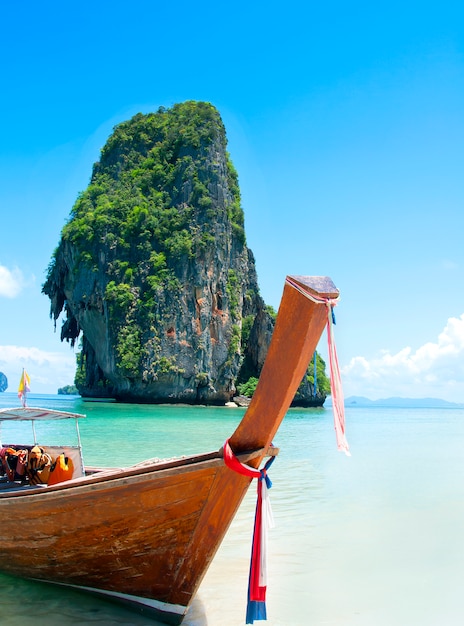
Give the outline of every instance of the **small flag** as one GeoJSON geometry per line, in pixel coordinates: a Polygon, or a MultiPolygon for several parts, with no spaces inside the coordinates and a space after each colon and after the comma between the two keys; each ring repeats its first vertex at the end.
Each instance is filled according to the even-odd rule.
{"type": "Polygon", "coordinates": [[[22,373],[18,389],[18,397],[21,401],[24,408],[26,405],[26,396],[27,392],[30,392],[30,378],[25,369],[24,368],[22,373]]]}

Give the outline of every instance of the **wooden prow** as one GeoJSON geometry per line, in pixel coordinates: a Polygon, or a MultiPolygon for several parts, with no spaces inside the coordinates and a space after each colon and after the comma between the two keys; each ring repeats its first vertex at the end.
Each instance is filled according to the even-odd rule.
{"type": "MultiPolygon", "coordinates": [[[[327,304],[317,303],[310,299],[286,282],[269,349],[259,380],[258,385],[247,411],[239,425],[229,440],[232,450],[237,453],[247,450],[269,447],[294,397],[316,348],[327,321],[327,304]]],[[[320,299],[329,300],[338,299],[339,292],[329,277],[306,277],[294,276],[289,278],[303,291],[320,299]]],[[[249,463],[257,468],[260,459],[255,459],[249,463]]]]}

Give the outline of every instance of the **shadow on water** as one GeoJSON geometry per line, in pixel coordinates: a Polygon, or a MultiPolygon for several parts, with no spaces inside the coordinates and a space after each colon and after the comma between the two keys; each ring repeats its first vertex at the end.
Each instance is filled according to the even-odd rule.
{"type": "MultiPolygon", "coordinates": [[[[94,624],[98,626],[122,625],[127,626],[167,626],[150,617],[129,610],[117,603],[103,600],[89,594],[36,581],[29,581],[0,573],[0,605],[2,609],[2,615],[1,622],[2,626],[23,626],[31,621],[38,626],[87,625],[94,624]]],[[[197,598],[193,601],[182,626],[207,626],[207,621],[201,600],[197,598]]]]}

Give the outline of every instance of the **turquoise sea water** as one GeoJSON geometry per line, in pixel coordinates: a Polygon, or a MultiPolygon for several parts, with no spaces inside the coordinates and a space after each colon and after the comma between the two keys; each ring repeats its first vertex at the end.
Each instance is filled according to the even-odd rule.
{"type": "MultiPolygon", "coordinates": [[[[270,555],[267,609],[269,626],[459,626],[464,622],[462,606],[464,570],[464,409],[429,409],[359,408],[346,409],[347,435],[353,456],[347,457],[336,450],[331,409],[290,410],[273,442],[282,449],[270,472],[273,483],[271,497],[276,527],[270,531],[270,555]]],[[[30,395],[29,404],[86,413],[80,428],[86,464],[125,465],[155,456],[163,458],[218,449],[240,421],[243,409],[83,403],[79,398],[30,395]]],[[[244,624],[249,557],[256,491],[253,484],[202,584],[184,624],[188,626],[239,626],[244,624]]],[[[91,624],[154,625],[153,621],[106,602],[71,591],[0,575],[1,625],[22,626],[32,620],[36,625],[91,624]]],[[[0,406],[17,405],[16,394],[0,394],[0,406]]],[[[57,424],[52,431],[43,434],[63,437],[57,424]]],[[[11,435],[1,432],[5,442],[11,435]]]]}

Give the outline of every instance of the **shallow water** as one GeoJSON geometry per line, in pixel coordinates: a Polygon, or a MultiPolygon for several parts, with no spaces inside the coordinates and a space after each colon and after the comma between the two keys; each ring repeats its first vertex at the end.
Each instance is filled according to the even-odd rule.
{"type": "MultiPolygon", "coordinates": [[[[347,434],[353,456],[348,457],[336,451],[331,410],[290,410],[274,442],[282,449],[270,472],[273,483],[271,497],[276,527],[270,531],[270,565],[267,608],[269,626],[455,626],[463,624],[461,598],[464,573],[464,461],[462,451],[464,436],[464,410],[459,410],[372,408],[347,408],[347,434]]],[[[64,408],[88,414],[80,429],[87,464],[126,465],[152,456],[167,457],[218,449],[240,420],[242,409],[149,406],[84,403],[78,398],[32,396],[28,404],[64,408]]],[[[253,485],[212,564],[184,622],[185,626],[238,626],[244,624],[249,558],[256,490],[253,485]]],[[[0,576],[1,624],[22,626],[32,619],[36,625],[89,624],[153,625],[157,623],[104,601],[66,589],[0,576]]],[[[16,405],[15,394],[0,394],[0,406],[16,405]]]]}

